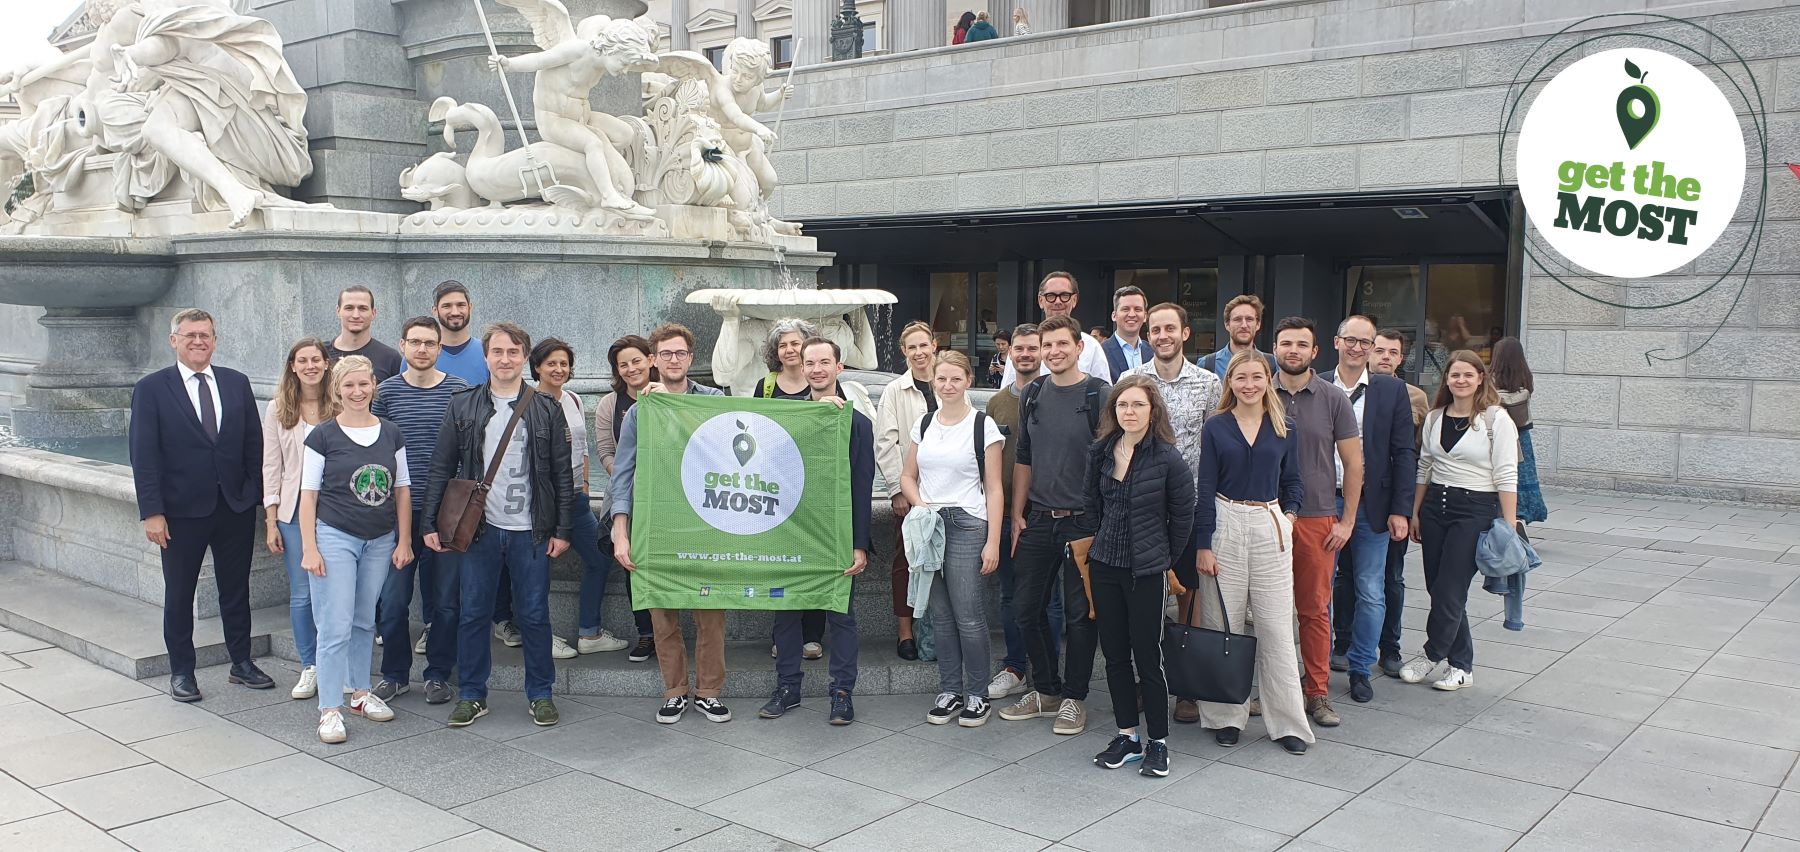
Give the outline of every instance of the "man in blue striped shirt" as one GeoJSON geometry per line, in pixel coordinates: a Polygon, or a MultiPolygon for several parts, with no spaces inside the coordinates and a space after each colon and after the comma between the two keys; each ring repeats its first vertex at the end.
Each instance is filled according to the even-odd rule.
{"type": "MultiPolygon", "coordinates": [[[[428,704],[446,703],[453,695],[447,681],[455,663],[460,606],[457,570],[459,553],[438,553],[423,545],[422,535],[414,530],[414,562],[403,569],[389,573],[379,601],[377,630],[382,639],[382,679],[373,691],[386,702],[408,691],[414,645],[408,632],[414,577],[417,573],[425,630],[419,641],[426,656],[425,697],[428,704]],[[433,623],[447,626],[433,633],[433,623]]],[[[452,395],[469,386],[464,380],[437,368],[441,330],[434,318],[421,316],[406,321],[402,331],[401,350],[406,362],[406,370],[379,383],[372,413],[395,423],[406,438],[409,469],[428,470],[439,431],[452,395]]],[[[425,489],[416,489],[413,508],[416,517],[422,511],[425,489]]]]}

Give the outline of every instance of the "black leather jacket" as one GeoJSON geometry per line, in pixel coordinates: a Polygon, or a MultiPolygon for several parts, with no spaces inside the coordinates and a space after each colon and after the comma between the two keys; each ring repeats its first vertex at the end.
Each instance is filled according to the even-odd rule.
{"type": "MultiPolygon", "coordinates": [[[[539,543],[552,537],[572,541],[572,521],[578,495],[574,488],[571,455],[565,417],[556,402],[541,394],[534,394],[518,428],[527,432],[527,466],[531,487],[532,534],[539,543]]],[[[495,412],[490,386],[484,384],[455,393],[448,406],[432,456],[420,530],[421,535],[436,532],[436,519],[447,483],[451,478],[481,479],[486,473],[484,441],[486,427],[495,412]]]]}

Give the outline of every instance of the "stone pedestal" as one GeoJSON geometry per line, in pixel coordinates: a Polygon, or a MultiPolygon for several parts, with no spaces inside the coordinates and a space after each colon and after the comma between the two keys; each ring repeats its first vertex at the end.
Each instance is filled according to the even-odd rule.
{"type": "Polygon", "coordinates": [[[135,308],[51,308],[37,321],[47,330],[48,354],[27,379],[26,404],[12,410],[12,429],[22,437],[75,439],[123,434],[128,420],[132,386],[139,374],[135,367],[137,317],[135,308]]]}

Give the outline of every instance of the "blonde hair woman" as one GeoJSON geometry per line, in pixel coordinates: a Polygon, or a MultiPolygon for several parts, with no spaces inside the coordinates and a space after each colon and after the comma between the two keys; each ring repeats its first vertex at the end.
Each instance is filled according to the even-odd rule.
{"type": "Polygon", "coordinates": [[[327,745],[348,739],[342,715],[345,693],[351,694],[348,711],[373,721],[390,721],[395,715],[370,689],[376,604],[389,570],[402,568],[412,561],[410,480],[403,434],[398,426],[370,412],[376,389],[373,365],[360,355],[341,358],[332,368],[329,388],[341,410],[307,437],[301,485],[300,523],[304,549],[302,566],[310,575],[314,619],[318,628],[319,739],[327,745]]]}
{"type": "MultiPolygon", "coordinates": [[[[1246,609],[1253,613],[1264,720],[1271,739],[1293,754],[1303,754],[1314,739],[1305,714],[1294,638],[1293,520],[1300,507],[1302,489],[1295,442],[1279,397],[1272,390],[1268,361],[1252,348],[1234,355],[1227,366],[1220,408],[1204,425],[1195,514],[1198,573],[1216,578],[1226,609],[1226,626],[1242,624],[1246,609]]],[[[1199,709],[1203,726],[1214,730],[1219,745],[1234,746],[1249,716],[1245,706],[1202,702],[1199,709]]],[[[1199,592],[1199,600],[1211,610],[1213,598],[1199,592]]],[[[1220,624],[1212,612],[1206,613],[1211,627],[1220,624]]]]}
{"type": "Polygon", "coordinates": [[[335,400],[327,388],[329,360],[324,341],[308,336],[291,345],[274,398],[270,400],[263,422],[263,454],[262,465],[267,528],[266,541],[270,552],[283,557],[288,579],[290,623],[302,670],[289,695],[298,701],[316,696],[316,627],[313,619],[309,575],[301,569],[302,543],[298,513],[305,440],[317,426],[336,415],[335,400]]]}

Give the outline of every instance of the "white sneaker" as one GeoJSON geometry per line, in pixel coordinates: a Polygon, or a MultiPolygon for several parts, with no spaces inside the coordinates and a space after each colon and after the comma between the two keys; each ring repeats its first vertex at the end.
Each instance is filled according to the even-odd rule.
{"type": "Polygon", "coordinates": [[[378,635],[375,637],[374,644],[378,647],[384,646],[384,640],[382,636],[378,635]]]}
{"type": "Polygon", "coordinates": [[[511,620],[496,622],[493,628],[493,635],[496,639],[500,639],[507,647],[520,647],[522,643],[521,633],[511,620]]]}
{"type": "Polygon", "coordinates": [[[771,647],[771,658],[778,658],[778,645],[772,644],[771,647]]]}
{"type": "Polygon", "coordinates": [[[822,644],[817,642],[808,642],[803,644],[802,655],[805,660],[817,660],[823,657],[823,653],[822,644]]]}
{"type": "Polygon", "coordinates": [[[1011,669],[1003,668],[991,681],[987,688],[987,697],[992,700],[1004,699],[1026,689],[1026,683],[1015,673],[1011,669]]]}
{"type": "Polygon", "coordinates": [[[552,643],[551,654],[554,659],[571,659],[578,656],[577,650],[569,645],[562,637],[552,634],[552,643]]]}
{"type": "Polygon", "coordinates": [[[607,630],[602,630],[598,636],[592,637],[578,636],[577,649],[580,654],[585,654],[620,651],[628,647],[629,643],[616,637],[607,630]]]}
{"type": "Polygon", "coordinates": [[[393,720],[394,712],[378,697],[372,692],[362,693],[360,698],[353,697],[347,706],[350,712],[358,714],[371,721],[383,722],[393,720]]]}
{"type": "Polygon", "coordinates": [[[422,655],[426,653],[431,628],[428,624],[423,630],[413,647],[413,653],[422,655]]]}
{"type": "Polygon", "coordinates": [[[1453,691],[1474,685],[1472,672],[1465,671],[1452,665],[1445,676],[1432,684],[1434,689],[1445,691],[1453,691]]]}
{"type": "Polygon", "coordinates": [[[1422,656],[1413,659],[1404,665],[1400,672],[1400,678],[1404,683],[1416,684],[1433,678],[1434,674],[1439,668],[1442,663],[1435,663],[1422,656]]]}
{"type": "Polygon", "coordinates": [[[321,715],[317,730],[320,741],[326,744],[335,744],[344,743],[347,739],[347,733],[341,713],[336,709],[325,710],[321,715]]]}
{"type": "Polygon", "coordinates": [[[317,693],[317,678],[315,666],[306,666],[301,672],[298,680],[290,693],[291,698],[298,700],[314,698],[317,693]]]}

